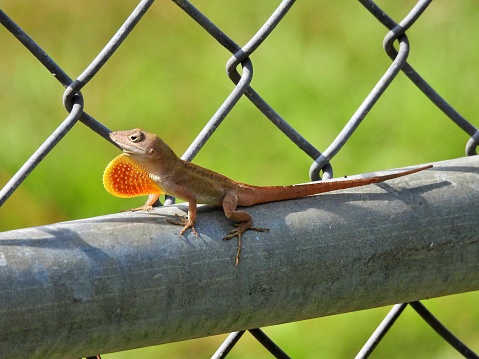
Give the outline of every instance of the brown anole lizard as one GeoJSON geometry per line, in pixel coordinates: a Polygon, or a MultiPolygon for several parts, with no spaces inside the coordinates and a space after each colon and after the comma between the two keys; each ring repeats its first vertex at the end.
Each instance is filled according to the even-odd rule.
{"type": "Polygon", "coordinates": [[[222,206],[226,216],[238,222],[238,227],[226,235],[225,239],[238,238],[238,247],[235,261],[238,266],[240,255],[242,234],[247,230],[267,231],[268,229],[253,227],[253,219],[249,213],[236,208],[270,202],[300,198],[321,193],[376,183],[418,172],[433,167],[429,165],[396,173],[365,178],[324,180],[317,182],[285,186],[255,186],[237,182],[225,176],[181,159],[175,154],[171,148],[156,135],[137,129],[127,131],[110,132],[110,138],[125,152],[110,162],[103,175],[103,182],[107,191],[113,195],[125,198],[148,195],[148,199],[145,205],[131,210],[149,210],[161,194],[168,194],[188,202],[188,216],[182,220],[183,229],[179,232],[182,236],[189,228],[195,235],[196,207],[198,203],[222,206]]]}

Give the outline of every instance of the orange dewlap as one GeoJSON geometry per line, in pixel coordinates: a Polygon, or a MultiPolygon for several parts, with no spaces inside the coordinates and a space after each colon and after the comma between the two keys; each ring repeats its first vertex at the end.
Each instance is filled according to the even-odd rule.
{"type": "Polygon", "coordinates": [[[106,190],[111,194],[117,197],[128,198],[152,194],[164,194],[165,192],[150,178],[149,174],[145,169],[126,154],[121,154],[112,160],[105,169],[103,176],[103,183],[106,190]]]}

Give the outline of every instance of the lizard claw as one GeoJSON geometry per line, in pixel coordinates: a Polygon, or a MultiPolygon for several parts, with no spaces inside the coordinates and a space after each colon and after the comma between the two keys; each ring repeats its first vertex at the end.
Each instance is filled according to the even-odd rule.
{"type": "MultiPolygon", "coordinates": [[[[232,238],[241,236],[246,230],[252,230],[260,232],[269,232],[270,229],[268,228],[252,227],[248,227],[250,228],[243,229],[239,228],[229,231],[225,237],[223,237],[223,240],[227,240],[232,239],[232,238]]],[[[240,227],[241,224],[234,224],[235,227],[240,227]]]]}
{"type": "Polygon", "coordinates": [[[168,219],[166,219],[166,222],[176,225],[185,226],[187,222],[187,217],[179,214],[175,213],[175,215],[178,220],[176,221],[168,219]]]}
{"type": "Polygon", "coordinates": [[[238,239],[238,247],[237,252],[235,258],[235,266],[238,266],[240,258],[242,243],[241,245],[242,234],[247,230],[252,230],[260,232],[269,232],[269,228],[249,227],[245,226],[244,223],[236,223],[238,224],[234,224],[234,226],[239,228],[229,231],[225,237],[223,237],[223,240],[229,240],[235,237],[239,238],[238,239]]]}
{"type": "Polygon", "coordinates": [[[199,236],[196,230],[195,229],[194,224],[190,223],[192,224],[186,224],[182,230],[180,231],[180,235],[184,235],[184,233],[185,233],[187,229],[191,229],[192,233],[197,237],[199,236]]]}
{"type": "Polygon", "coordinates": [[[151,211],[153,207],[149,205],[145,205],[140,207],[129,209],[119,211],[122,212],[131,212],[144,211],[149,212],[151,211]]]}
{"type": "Polygon", "coordinates": [[[190,223],[188,217],[186,216],[179,215],[175,213],[175,215],[178,219],[178,221],[174,221],[172,220],[166,219],[166,222],[176,225],[184,226],[184,228],[180,231],[180,235],[184,235],[187,229],[191,229],[192,233],[194,233],[197,238],[198,234],[195,229],[194,224],[195,223],[190,223]]]}

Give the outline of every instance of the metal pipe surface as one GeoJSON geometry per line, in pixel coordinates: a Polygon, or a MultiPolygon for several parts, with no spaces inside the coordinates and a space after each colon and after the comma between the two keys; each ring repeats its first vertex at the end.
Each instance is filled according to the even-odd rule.
{"type": "Polygon", "coordinates": [[[271,228],[269,233],[247,232],[243,239],[243,249],[239,268],[234,265],[237,241],[223,241],[222,237],[231,227],[222,210],[206,206],[200,206],[197,222],[198,239],[189,231],[185,237],[179,237],[179,227],[167,223],[184,205],[159,208],[149,213],[124,213],[0,233],[0,349],[3,357],[40,358],[75,358],[242,330],[479,289],[479,156],[435,163],[433,169],[383,183],[295,200],[265,204],[248,208],[258,226],[271,228]]]}

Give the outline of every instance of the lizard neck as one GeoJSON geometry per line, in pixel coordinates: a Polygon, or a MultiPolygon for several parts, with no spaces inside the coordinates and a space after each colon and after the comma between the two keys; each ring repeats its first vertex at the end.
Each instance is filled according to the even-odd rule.
{"type": "Polygon", "coordinates": [[[160,178],[167,176],[170,172],[174,170],[180,160],[171,148],[159,138],[156,136],[146,147],[148,150],[141,154],[130,153],[131,158],[139,163],[150,174],[160,178]]]}

